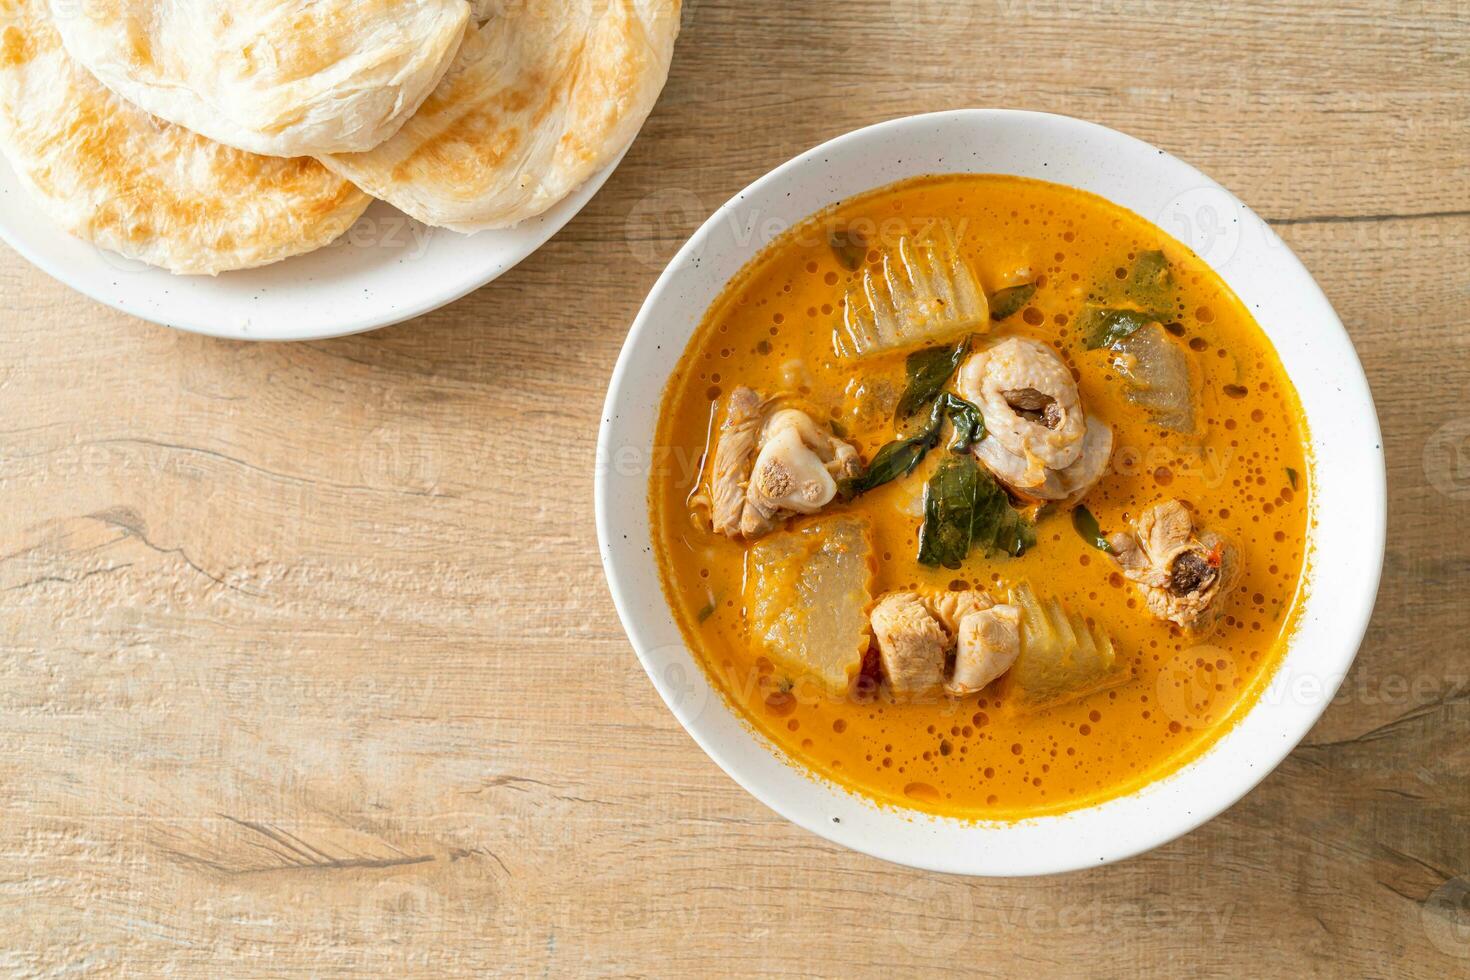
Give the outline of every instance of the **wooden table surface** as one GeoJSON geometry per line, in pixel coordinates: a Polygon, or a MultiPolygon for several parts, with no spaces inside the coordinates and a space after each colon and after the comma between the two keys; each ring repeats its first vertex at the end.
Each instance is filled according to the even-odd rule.
{"type": "Polygon", "coordinates": [[[0,247],[0,802],[0,970],[21,974],[533,974],[909,974],[1466,975],[1470,952],[1470,266],[1470,7],[1452,2],[882,2],[690,0],[669,87],[624,164],[582,214],[543,249],[496,283],[431,316],[362,337],[292,345],[249,345],[188,336],[125,317],[73,293],[0,247]],[[620,629],[599,567],[590,482],[601,399],[627,327],[662,265],[707,213],[750,180],[810,145],[863,124],[918,111],[1000,104],[1095,119],[1153,142],[1203,168],[1267,217],[1317,277],[1351,331],[1379,403],[1392,493],[1385,578],[1369,636],[1341,695],[1298,750],[1239,805],[1184,839],[1122,864],[1047,880],[974,881],[909,871],[837,848],[781,820],[720,773],[660,705],[620,629]]]}

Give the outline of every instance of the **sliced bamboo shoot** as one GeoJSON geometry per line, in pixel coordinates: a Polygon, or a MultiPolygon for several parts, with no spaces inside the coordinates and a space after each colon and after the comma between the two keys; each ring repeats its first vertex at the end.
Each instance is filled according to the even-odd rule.
{"type": "Polygon", "coordinates": [[[1129,676],[1125,665],[1119,662],[1111,638],[1099,627],[1089,626],[1083,617],[1070,611],[1056,597],[1040,599],[1028,583],[1022,582],[1010,591],[1010,602],[1021,609],[1021,654],[1004,679],[1003,699],[1024,708],[1037,708],[1066,702],[1119,684],[1129,676]]]}
{"type": "Polygon", "coordinates": [[[971,266],[961,256],[956,238],[946,223],[921,236],[904,236],[882,255],[881,269],[865,267],[859,280],[846,294],[843,323],[834,332],[834,348],[839,356],[853,358],[902,347],[950,339],[969,331],[983,331],[989,328],[989,308],[986,296],[971,266]]]}

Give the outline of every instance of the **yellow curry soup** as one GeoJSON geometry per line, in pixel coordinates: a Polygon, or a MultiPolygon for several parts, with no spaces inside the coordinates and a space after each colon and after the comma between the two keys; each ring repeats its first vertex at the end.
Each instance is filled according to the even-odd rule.
{"type": "Polygon", "coordinates": [[[1199,258],[1133,213],[1076,189],[1004,175],[926,177],[880,189],[815,216],[774,242],[729,285],[695,334],[664,393],[656,441],[662,461],[649,483],[654,543],[668,600],[688,643],[723,696],[798,766],[878,801],[964,818],[1008,820],[1059,812],[1118,796],[1169,773],[1210,747],[1253,702],[1277,665],[1292,625],[1305,566],[1310,476],[1301,407],[1272,347],[1243,305],[1199,258]],[[772,536],[848,515],[862,519],[872,549],[867,561],[872,602],[889,593],[983,590],[1001,604],[1021,586],[1060,603],[1080,627],[1112,642],[1117,674],[1104,688],[1044,706],[1022,705],[1005,677],[971,696],[898,700],[882,688],[836,692],[765,653],[750,635],[751,542],[716,533],[696,503],[707,483],[720,418],[737,388],[783,394],[871,463],[880,448],[896,438],[893,405],[912,379],[910,346],[854,358],[836,351],[848,290],[881,265],[895,240],[933,235],[941,225],[988,294],[992,315],[963,350],[966,356],[1008,337],[1041,341],[1065,362],[1086,411],[1113,434],[1107,468],[1081,499],[1081,511],[1011,498],[1035,539],[1019,557],[975,546],[956,569],[916,561],[927,486],[951,453],[941,439],[909,474],[852,497],[834,499],[815,516],[787,517],[772,536]],[[1160,500],[1180,500],[1198,526],[1230,543],[1239,570],[1218,598],[1218,621],[1196,632],[1156,617],[1105,543],[1107,533],[1130,528],[1160,500]],[[1167,263],[1169,306],[1151,321],[1187,359],[1195,429],[1172,432],[1145,401],[1126,396],[1115,353],[1088,347],[1081,320],[1159,255],[1167,263]]]}

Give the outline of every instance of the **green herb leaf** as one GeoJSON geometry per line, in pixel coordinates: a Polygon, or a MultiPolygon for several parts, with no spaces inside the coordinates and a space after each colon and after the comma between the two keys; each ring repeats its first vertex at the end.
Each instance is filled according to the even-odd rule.
{"type": "Polygon", "coordinates": [[[1072,513],[1073,526],[1085,542],[1106,553],[1111,553],[1111,547],[1102,531],[1096,518],[1085,506],[1077,506],[1072,513]]]}
{"type": "Polygon", "coordinates": [[[1084,339],[1085,347],[1090,350],[1111,346],[1152,322],[1164,322],[1163,314],[1126,309],[1094,307],[1088,306],[1079,319],[1078,329],[1084,339]]]}
{"type": "Polygon", "coordinates": [[[1149,303],[1157,299],[1173,285],[1173,279],[1169,264],[1162,251],[1150,250],[1138,254],[1128,278],[1128,292],[1142,302],[1149,303]]]}
{"type": "Polygon", "coordinates": [[[952,424],[953,434],[947,448],[954,453],[962,453],[985,435],[985,427],[983,418],[977,406],[951,393],[946,393],[936,402],[935,423],[939,413],[947,414],[952,424]]]}
{"type": "Polygon", "coordinates": [[[1037,287],[1033,282],[997,290],[990,298],[990,315],[992,320],[999,321],[1006,319],[1025,307],[1035,293],[1037,287]]]}
{"type": "Polygon", "coordinates": [[[970,341],[968,337],[951,347],[939,346],[923,348],[908,355],[906,361],[907,387],[896,408],[895,417],[897,422],[902,423],[919,412],[937,397],[969,350],[970,341]]]}
{"type": "Polygon", "coordinates": [[[1294,468],[1286,467],[1285,471],[1291,486],[1294,491],[1298,488],[1299,477],[1298,473],[1294,468]]]}
{"type": "Polygon", "coordinates": [[[709,619],[714,613],[717,607],[717,596],[711,595],[708,602],[697,612],[697,618],[698,622],[702,623],[709,619]]]}
{"type": "Polygon", "coordinates": [[[851,271],[856,271],[865,260],[868,250],[868,244],[861,234],[852,230],[834,230],[829,233],[828,243],[841,265],[851,271]]]}
{"type": "Polygon", "coordinates": [[[866,470],[857,476],[839,481],[839,491],[845,499],[849,499],[911,473],[928,452],[937,445],[945,416],[950,418],[954,432],[948,447],[952,453],[961,453],[985,435],[984,421],[977,406],[947,392],[934,401],[924,427],[914,435],[884,444],[877,452],[866,470]]]}
{"type": "Polygon", "coordinates": [[[844,497],[849,499],[911,473],[936,441],[937,431],[927,428],[914,437],[892,441],[880,447],[869,466],[861,474],[839,481],[839,490],[844,497]]]}
{"type": "Polygon", "coordinates": [[[945,459],[926,485],[923,499],[924,521],[920,531],[918,560],[921,564],[959,569],[973,542],[975,511],[980,504],[977,467],[974,461],[955,456],[945,459]]]}
{"type": "Polygon", "coordinates": [[[970,454],[947,456],[926,485],[924,496],[925,519],[920,531],[918,561],[925,565],[959,569],[975,544],[1013,556],[1019,556],[1035,543],[1034,530],[1011,506],[1005,493],[989,474],[981,469],[970,454]]]}

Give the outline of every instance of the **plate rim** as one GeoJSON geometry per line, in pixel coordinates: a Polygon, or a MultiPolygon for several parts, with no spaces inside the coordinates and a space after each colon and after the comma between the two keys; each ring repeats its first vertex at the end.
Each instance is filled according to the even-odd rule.
{"type": "MultiPolygon", "coordinates": [[[[218,307],[207,304],[172,318],[105,290],[100,280],[75,274],[58,259],[48,255],[0,215],[0,239],[28,263],[75,292],[116,311],[165,328],[220,339],[256,342],[280,342],[315,341],[350,336],[388,327],[427,314],[459,300],[503,276],[540,249],[581,213],[621,164],[642,131],[599,170],[549,209],[508,229],[494,229],[481,233],[494,235],[497,231],[532,232],[510,251],[510,257],[454,278],[438,290],[427,290],[407,306],[395,306],[383,315],[370,314],[293,331],[258,334],[239,328],[232,317],[209,314],[218,307]]],[[[34,198],[4,153],[0,151],[0,182],[4,192],[20,195],[27,206],[44,215],[47,231],[125,261],[134,261],[59,228],[34,198]]],[[[374,207],[381,205],[408,221],[416,220],[381,199],[372,199],[367,208],[342,235],[319,248],[255,268],[274,269],[341,243],[374,207]]],[[[218,278],[207,276],[177,275],[164,269],[139,263],[148,274],[182,280],[218,278]]],[[[432,234],[469,237],[445,228],[426,226],[432,234]]],[[[286,288],[311,290],[322,288],[309,280],[286,288]]],[[[219,278],[256,270],[247,269],[221,272],[219,278]]],[[[442,282],[442,276],[429,281],[442,282]]]]}

